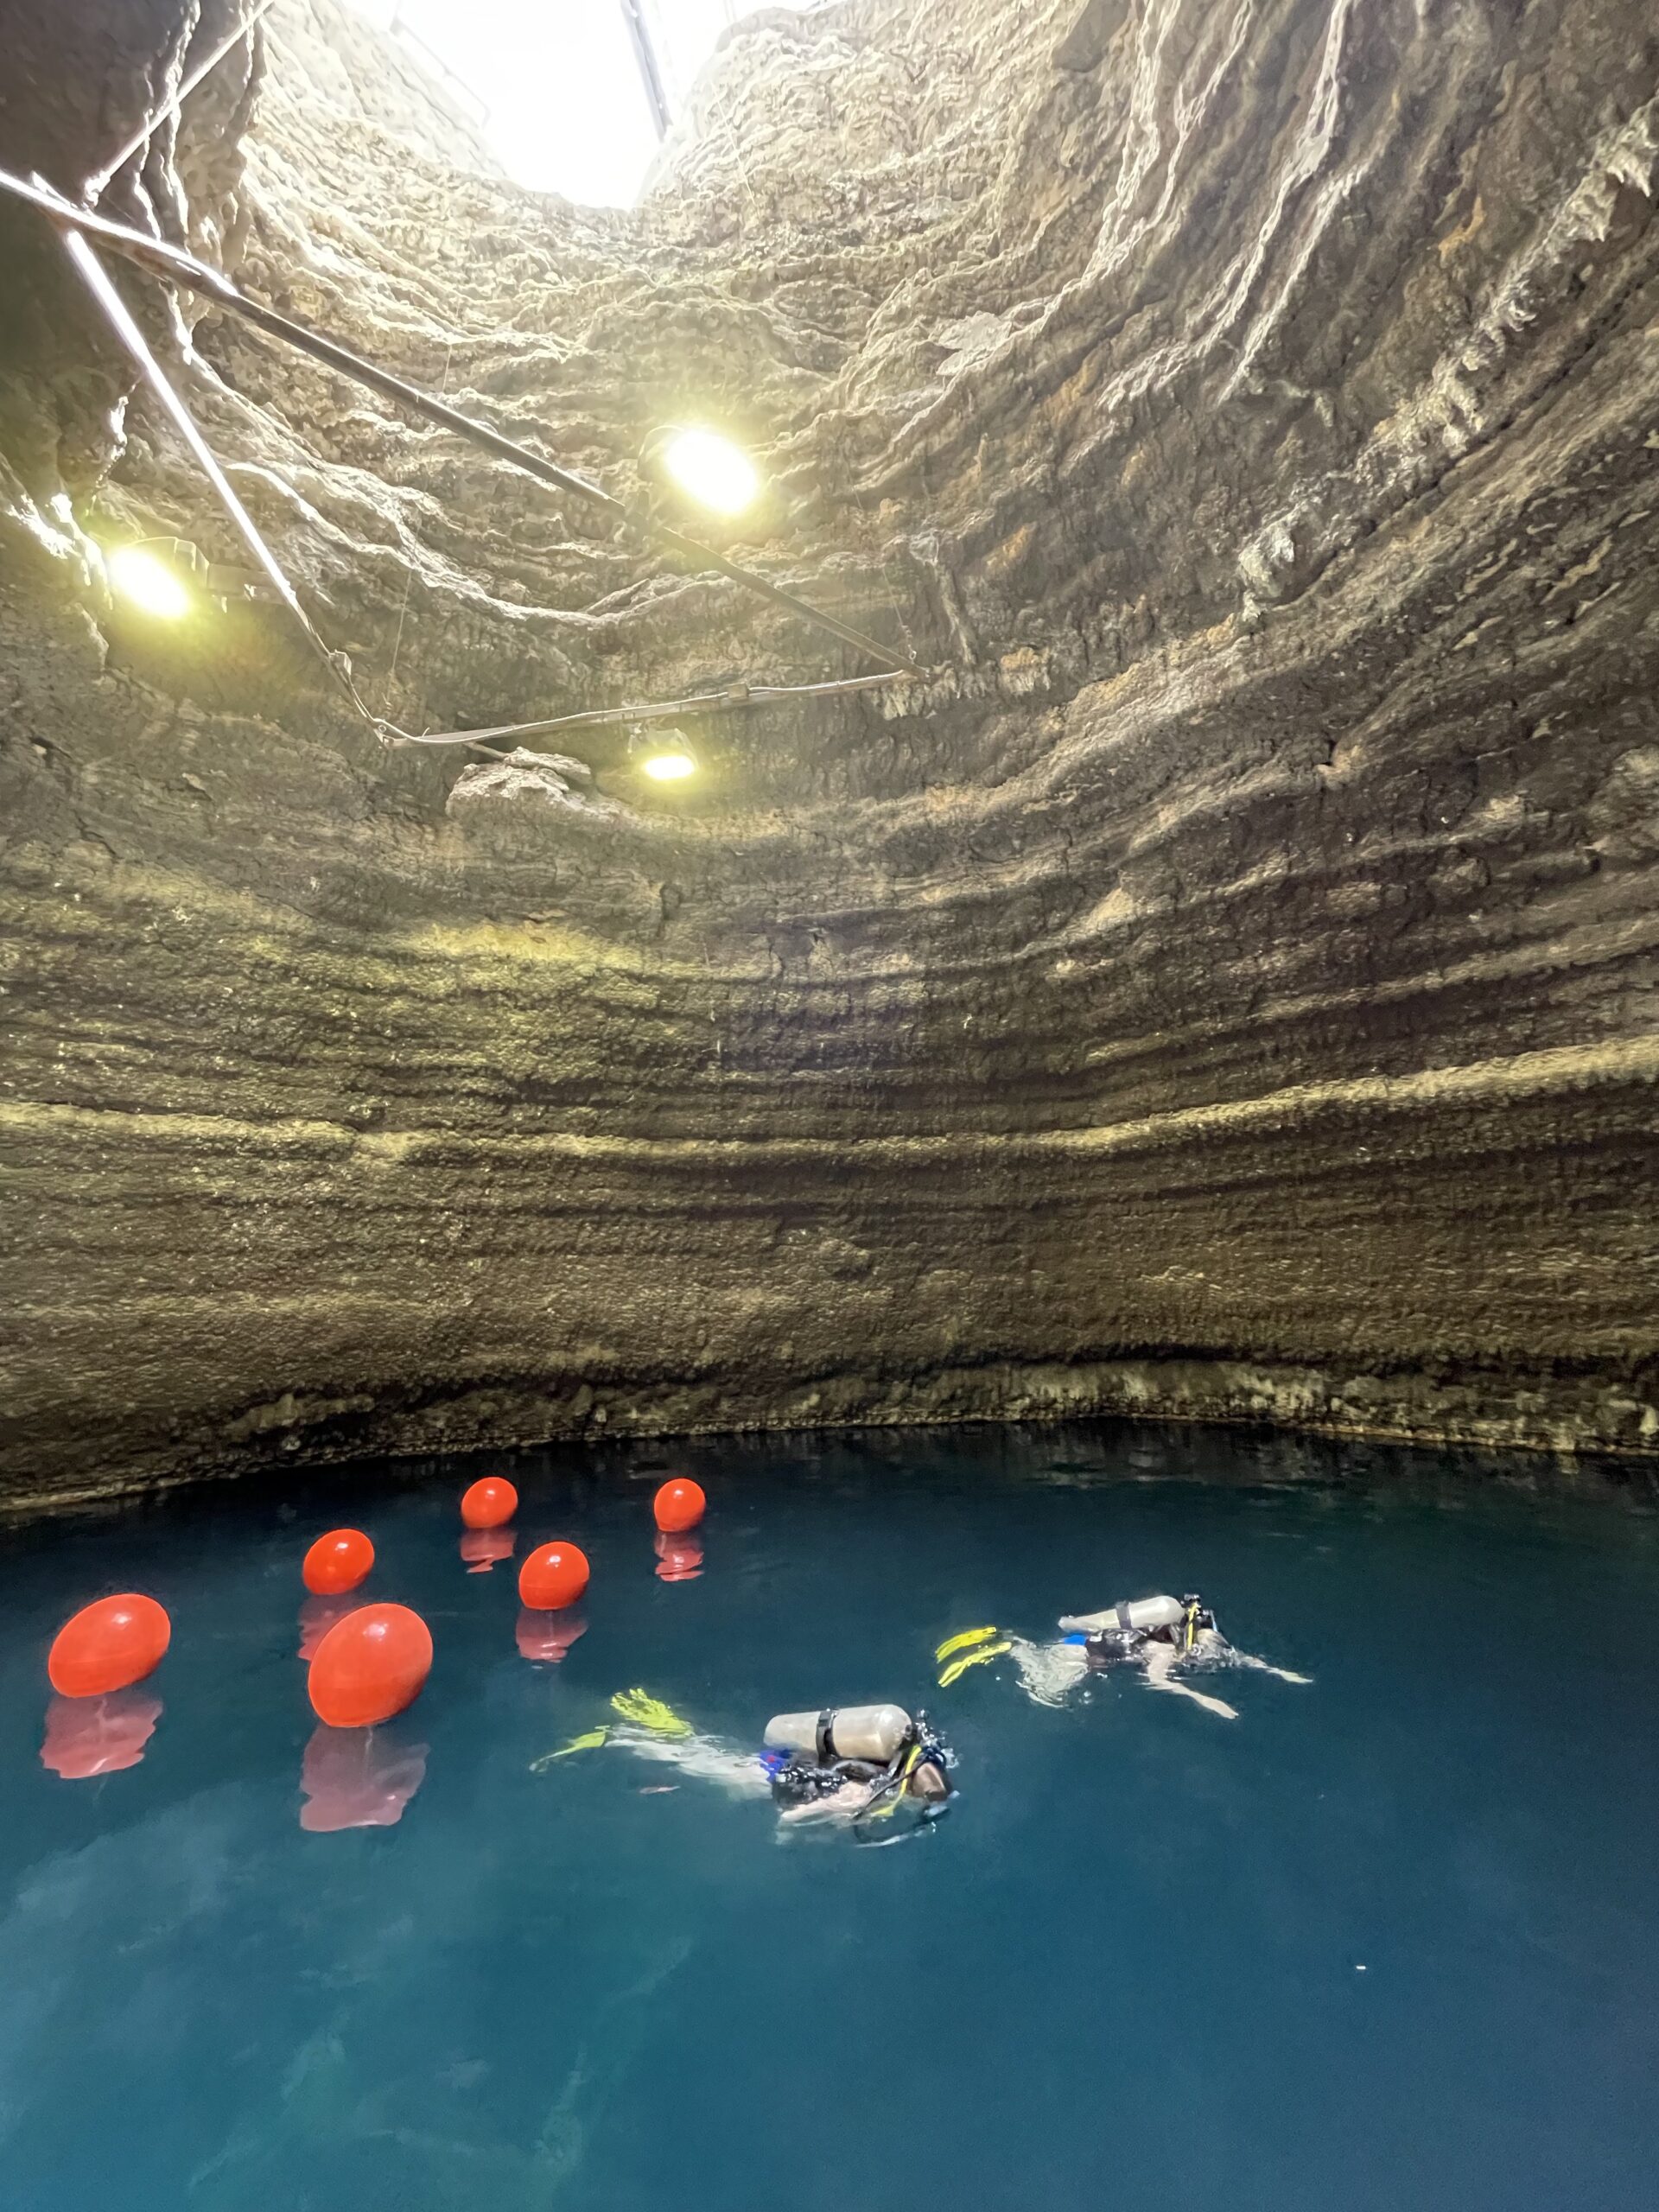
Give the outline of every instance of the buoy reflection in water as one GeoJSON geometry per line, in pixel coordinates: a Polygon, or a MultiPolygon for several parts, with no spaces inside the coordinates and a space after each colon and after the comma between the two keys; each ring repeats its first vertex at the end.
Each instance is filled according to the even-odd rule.
{"type": "Polygon", "coordinates": [[[658,1531],[653,1542],[658,1563],[655,1570],[658,1579],[671,1584],[698,1579],[703,1571],[705,1554],[703,1545],[696,1535],[658,1531]]]}
{"type": "Polygon", "coordinates": [[[467,1529],[461,1537],[459,1546],[460,1556],[470,1574],[490,1573],[496,1564],[512,1558],[516,1538],[512,1529],[502,1528],[467,1529]]]}
{"type": "Polygon", "coordinates": [[[134,1767],[140,1763],[162,1712],[162,1701],[153,1694],[134,1686],[101,1697],[72,1699],[54,1694],[46,1707],[44,1738],[41,1752],[41,1764],[67,1780],[91,1778],[134,1767]]]}
{"type": "Polygon", "coordinates": [[[569,1608],[558,1611],[541,1611],[522,1606],[517,1619],[516,1639],[519,1654],[527,1660],[556,1663],[562,1662],[575,1642],[586,1632],[588,1624],[584,1614],[578,1609],[569,1608]]]}
{"type": "Polygon", "coordinates": [[[307,1744],[302,1767],[300,1827],[310,1833],[330,1833],[353,1827],[395,1826],[424,1779],[429,1747],[424,1744],[408,1745],[386,1728],[342,1729],[319,1723],[307,1744]]]}

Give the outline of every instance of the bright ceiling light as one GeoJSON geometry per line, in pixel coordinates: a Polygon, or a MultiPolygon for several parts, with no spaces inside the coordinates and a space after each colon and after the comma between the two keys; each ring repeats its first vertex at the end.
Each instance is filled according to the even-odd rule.
{"type": "Polygon", "coordinates": [[[159,619],[177,621],[190,612],[193,603],[192,594],[175,570],[161,556],[140,543],[117,547],[106,556],[106,569],[112,586],[132,605],[159,619]]]}
{"type": "Polygon", "coordinates": [[[735,516],[752,505],[760,491],[760,475],[746,454],[732,442],[706,429],[691,428],[671,431],[661,448],[662,465],[675,484],[698,505],[722,516],[735,516]]]}
{"type": "Polygon", "coordinates": [[[689,751],[677,748],[665,748],[644,756],[639,763],[644,773],[656,781],[667,782],[683,780],[696,773],[697,763],[689,751]]]}

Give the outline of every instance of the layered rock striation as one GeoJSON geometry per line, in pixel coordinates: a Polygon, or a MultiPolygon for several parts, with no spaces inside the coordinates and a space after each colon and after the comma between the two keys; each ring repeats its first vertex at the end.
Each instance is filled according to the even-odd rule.
{"type": "MultiPolygon", "coordinates": [[[[763,506],[719,543],[925,665],[922,681],[687,722],[703,772],[671,793],[645,782],[616,729],[543,742],[588,772],[512,772],[459,748],[387,747],[334,690],[277,605],[246,603],[164,632],[108,598],[93,549],[115,536],[174,535],[238,558],[207,489],[80,301],[60,251],[26,210],[3,217],[16,282],[0,341],[5,990],[0,1103],[11,1306],[0,1486],[40,1497],[308,1459],[589,1433],[1133,1410],[1571,1448],[1659,1446],[1659,1259],[1652,1226],[1659,1043],[1659,29],[1636,0],[1419,7],[1411,0],[868,0],[757,16],[729,35],[636,212],[587,211],[518,190],[383,44],[325,0],[285,0],[111,186],[103,204],[231,267],[245,289],[624,495],[653,427],[698,416],[742,437],[768,471],[763,506]]],[[[856,654],[291,355],[224,314],[120,277],[234,481],[373,711],[410,732],[481,727],[755,680],[806,683],[864,672],[856,654]]],[[[99,0],[72,42],[49,0],[14,6],[35,97],[0,105],[0,162],[75,190],[233,15],[174,0],[99,0]]]]}

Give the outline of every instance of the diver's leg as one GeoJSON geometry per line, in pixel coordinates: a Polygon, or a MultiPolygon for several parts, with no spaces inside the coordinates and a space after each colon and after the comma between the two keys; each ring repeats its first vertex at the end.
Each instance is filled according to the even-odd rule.
{"type": "Polygon", "coordinates": [[[610,1743],[640,1758],[664,1763],[692,1777],[714,1782],[737,1796],[758,1797],[770,1795],[770,1783],[754,1752],[742,1751],[712,1737],[697,1734],[668,1737],[624,1725],[611,1730],[610,1743]]]}
{"type": "Polygon", "coordinates": [[[1054,1707],[1062,1706],[1067,1694],[1089,1672],[1088,1662],[1083,1646],[1058,1641],[1041,1645],[1020,1637],[1009,1637],[1009,1649],[1018,1669],[1021,1688],[1032,1701],[1054,1707]]]}

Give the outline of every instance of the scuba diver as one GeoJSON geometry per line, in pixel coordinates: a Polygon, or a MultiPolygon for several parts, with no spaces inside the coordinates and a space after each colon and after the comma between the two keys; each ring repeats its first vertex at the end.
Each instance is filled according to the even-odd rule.
{"type": "Polygon", "coordinates": [[[741,1797],[772,1796],[784,1824],[838,1822],[850,1825],[859,1840],[872,1838],[875,1825],[904,1815],[900,1834],[921,1827],[942,1812],[953,1791],[949,1772],[956,1759],[922,1713],[915,1718],[891,1703],[779,1715],[768,1722],[759,1753],[697,1731],[661,1700],[638,1688],[619,1694],[610,1700],[617,1719],[589,1731],[531,1764],[535,1772],[575,1753],[607,1746],[672,1766],[682,1773],[715,1783],[741,1797]]]}
{"type": "Polygon", "coordinates": [[[925,1713],[913,1719],[900,1707],[887,1704],[775,1716],[766,1726],[761,1758],[781,1819],[795,1821],[837,1818],[856,1822],[887,1819],[903,1808],[927,1820],[943,1810],[952,1791],[949,1771],[955,1758],[935,1734],[925,1713]]]}
{"type": "Polygon", "coordinates": [[[1006,1655],[1014,1661],[1024,1691],[1035,1702],[1058,1707],[1075,1686],[1094,1675],[1126,1664],[1141,1667],[1148,1687],[1185,1697],[1220,1718],[1236,1719],[1236,1708],[1177,1678],[1177,1673],[1230,1666],[1255,1669],[1289,1683],[1307,1684],[1312,1679],[1236,1649],[1218,1631],[1214,1614],[1198,1596],[1158,1596],[1117,1605],[1090,1614],[1061,1617],[1058,1640],[1039,1644],[992,1627],[968,1630],[946,1640],[936,1651],[941,1688],[948,1687],[969,1669],[1006,1655]]]}

